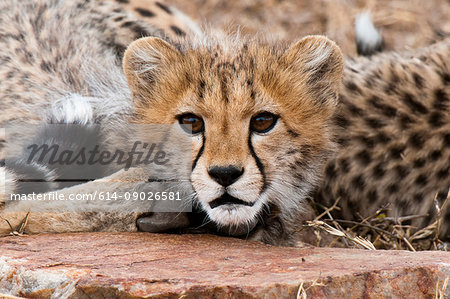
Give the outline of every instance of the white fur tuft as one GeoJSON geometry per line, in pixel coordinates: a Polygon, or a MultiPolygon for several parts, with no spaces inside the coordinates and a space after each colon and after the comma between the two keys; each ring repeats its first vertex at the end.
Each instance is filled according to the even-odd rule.
{"type": "Polygon", "coordinates": [[[89,98],[87,98],[77,94],[72,94],[68,96],[57,101],[52,103],[50,112],[48,117],[50,122],[55,123],[80,124],[85,125],[93,122],[93,110],[89,98]]]}
{"type": "Polygon", "coordinates": [[[0,167],[0,204],[5,202],[6,201],[7,191],[9,191],[9,193],[13,193],[15,189],[16,175],[12,172],[7,170],[6,167],[0,167]]]}
{"type": "Polygon", "coordinates": [[[382,46],[382,39],[381,35],[377,30],[374,25],[372,21],[370,12],[368,11],[362,13],[357,16],[355,22],[355,26],[356,40],[358,49],[358,53],[365,55],[369,55],[375,52],[380,50],[382,46]]]}
{"type": "Polygon", "coordinates": [[[5,167],[0,167],[0,203],[4,202],[6,199],[6,174],[5,167]]]}

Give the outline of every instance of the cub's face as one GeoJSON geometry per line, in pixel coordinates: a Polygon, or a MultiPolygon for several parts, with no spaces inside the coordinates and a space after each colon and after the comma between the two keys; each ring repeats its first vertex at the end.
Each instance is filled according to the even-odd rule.
{"type": "Polygon", "coordinates": [[[221,40],[207,44],[188,44],[175,47],[158,38],[144,38],[133,43],[125,54],[124,67],[139,120],[146,123],[175,123],[192,138],[193,150],[191,181],[196,194],[196,200],[212,221],[223,227],[253,227],[260,219],[264,209],[269,210],[274,207],[286,217],[299,214],[305,206],[304,199],[316,184],[321,166],[333,149],[332,134],[330,119],[335,107],[343,65],[342,57],[337,45],[324,37],[310,35],[286,49],[278,48],[262,43],[221,40]]]}

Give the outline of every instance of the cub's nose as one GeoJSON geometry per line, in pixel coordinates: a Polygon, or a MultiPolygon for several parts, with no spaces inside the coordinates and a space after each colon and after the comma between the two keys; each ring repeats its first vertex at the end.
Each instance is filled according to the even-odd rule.
{"type": "Polygon", "coordinates": [[[231,165],[230,166],[220,167],[222,166],[217,166],[213,167],[208,170],[208,173],[216,182],[225,187],[230,185],[232,184],[243,174],[244,170],[243,168],[239,168],[231,165]]]}

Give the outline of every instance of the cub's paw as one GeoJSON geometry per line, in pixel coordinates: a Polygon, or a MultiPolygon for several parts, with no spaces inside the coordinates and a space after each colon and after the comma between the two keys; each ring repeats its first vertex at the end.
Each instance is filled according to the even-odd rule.
{"type": "Polygon", "coordinates": [[[139,231],[154,233],[161,233],[170,231],[179,230],[189,226],[190,223],[187,214],[182,212],[154,212],[156,213],[147,214],[137,219],[137,226],[139,231]]]}

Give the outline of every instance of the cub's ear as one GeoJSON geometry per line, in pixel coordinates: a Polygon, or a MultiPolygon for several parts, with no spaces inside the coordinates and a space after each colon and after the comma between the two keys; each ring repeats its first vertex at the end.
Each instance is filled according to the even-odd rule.
{"type": "Polygon", "coordinates": [[[172,66],[174,62],[181,58],[181,54],[176,48],[160,38],[152,37],[145,37],[135,41],[129,45],[124,55],[123,62],[123,67],[126,78],[130,88],[133,94],[141,93],[144,90],[151,91],[153,85],[162,74],[172,66]]]}
{"type": "Polygon", "coordinates": [[[337,100],[337,96],[343,72],[344,62],[343,56],[339,47],[331,40],[323,36],[307,36],[290,46],[283,56],[284,63],[289,70],[293,71],[297,79],[292,79],[298,82],[305,88],[323,103],[335,103],[337,100]]]}

